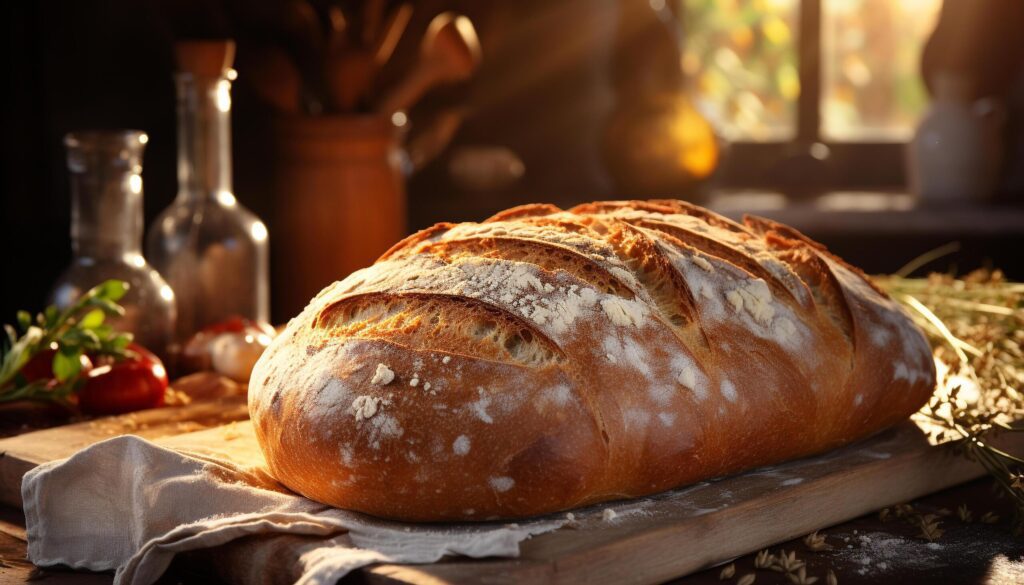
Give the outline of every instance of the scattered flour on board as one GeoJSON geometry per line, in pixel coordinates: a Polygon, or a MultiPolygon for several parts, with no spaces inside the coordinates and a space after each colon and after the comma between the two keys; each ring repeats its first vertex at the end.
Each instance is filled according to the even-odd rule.
{"type": "MultiPolygon", "coordinates": [[[[936,542],[928,543],[915,539],[909,539],[881,532],[874,532],[865,534],[853,535],[849,537],[853,544],[851,548],[841,549],[836,552],[836,557],[857,567],[856,571],[860,576],[884,574],[891,569],[921,569],[934,568],[943,556],[942,551],[945,545],[936,542]]],[[[839,533],[832,536],[840,537],[839,533]]]]}
{"type": "MultiPolygon", "coordinates": [[[[991,577],[998,561],[1000,574],[1024,575],[1024,557],[1021,553],[1020,541],[1009,530],[997,529],[978,524],[967,524],[950,530],[937,542],[925,542],[919,539],[880,532],[859,533],[855,531],[830,533],[830,537],[841,539],[845,546],[834,552],[834,559],[847,564],[860,575],[872,577],[869,582],[887,583],[894,574],[916,573],[918,577],[941,583],[949,581],[945,572],[951,559],[962,559],[964,566],[987,567],[991,577]]],[[[1022,582],[1011,578],[1008,582],[1022,582]]]]}

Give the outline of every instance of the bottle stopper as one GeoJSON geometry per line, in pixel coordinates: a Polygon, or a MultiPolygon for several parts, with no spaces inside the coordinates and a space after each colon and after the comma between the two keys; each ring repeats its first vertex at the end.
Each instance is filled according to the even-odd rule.
{"type": "Polygon", "coordinates": [[[190,40],[176,42],[174,48],[178,71],[184,73],[189,73],[197,77],[224,77],[231,68],[235,54],[235,45],[234,40],[190,40]]]}

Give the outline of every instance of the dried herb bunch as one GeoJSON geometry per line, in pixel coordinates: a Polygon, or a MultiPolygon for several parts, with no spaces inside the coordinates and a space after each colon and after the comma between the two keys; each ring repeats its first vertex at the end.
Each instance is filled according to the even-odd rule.
{"type": "Polygon", "coordinates": [[[1024,532],[1024,459],[1001,449],[994,444],[1001,433],[1024,432],[1024,284],[1006,282],[1000,271],[979,270],[959,279],[946,275],[932,275],[925,279],[912,279],[895,276],[878,278],[877,282],[907,308],[907,312],[932,340],[938,373],[938,384],[934,396],[913,418],[936,444],[951,444],[957,452],[983,465],[994,478],[999,490],[1014,503],[1014,532],[1024,532]]]}

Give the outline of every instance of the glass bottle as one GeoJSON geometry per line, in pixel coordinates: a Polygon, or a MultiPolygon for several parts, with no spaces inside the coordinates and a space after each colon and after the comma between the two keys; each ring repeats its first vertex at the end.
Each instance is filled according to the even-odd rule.
{"type": "Polygon", "coordinates": [[[125,309],[123,317],[107,319],[115,328],[133,333],[137,342],[165,358],[175,329],[175,295],[161,275],[148,264],[141,254],[143,226],[141,159],[148,135],[139,131],[93,131],[70,133],[65,138],[72,196],[71,238],[73,255],[71,264],[59,278],[52,289],[50,301],[61,309],[71,305],[80,294],[108,279],[119,279],[129,282],[131,288],[119,302],[125,309]]]}
{"type": "Polygon", "coordinates": [[[178,341],[182,342],[202,328],[236,316],[266,322],[269,317],[268,233],[264,224],[238,202],[232,190],[230,128],[232,61],[234,46],[230,41],[190,41],[175,45],[180,71],[176,74],[178,130],[178,193],[174,202],[156,218],[149,231],[147,242],[147,256],[168,280],[178,299],[178,341]]]}

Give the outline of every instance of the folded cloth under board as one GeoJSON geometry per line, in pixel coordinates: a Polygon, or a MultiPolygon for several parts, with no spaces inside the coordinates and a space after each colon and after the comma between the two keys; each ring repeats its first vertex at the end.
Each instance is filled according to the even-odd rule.
{"type": "Polygon", "coordinates": [[[47,463],[25,475],[22,486],[30,560],[39,566],[64,566],[95,571],[116,570],[115,583],[148,584],[158,580],[176,554],[244,543],[231,554],[218,555],[220,574],[230,573],[235,583],[276,583],[331,584],[353,570],[374,563],[432,563],[447,555],[517,557],[520,543],[531,536],[559,528],[565,520],[542,520],[519,524],[416,525],[391,522],[324,506],[286,490],[260,468],[248,468],[214,457],[170,450],[133,436],[122,436],[98,443],[65,460],[47,463]]]}

